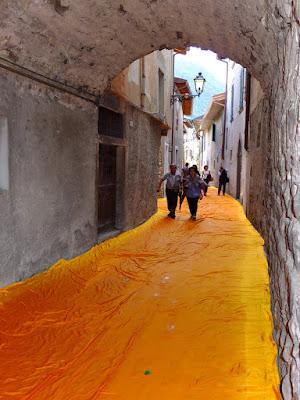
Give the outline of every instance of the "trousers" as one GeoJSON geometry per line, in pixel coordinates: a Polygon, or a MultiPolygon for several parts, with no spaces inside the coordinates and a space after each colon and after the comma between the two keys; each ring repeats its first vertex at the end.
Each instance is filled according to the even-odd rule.
{"type": "Polygon", "coordinates": [[[168,208],[170,212],[170,213],[173,217],[175,214],[176,209],[178,201],[178,196],[179,190],[173,189],[175,190],[166,188],[166,192],[168,208]]]}
{"type": "Polygon", "coordinates": [[[187,198],[187,199],[191,215],[194,216],[196,216],[197,212],[197,208],[198,204],[199,196],[194,198],[188,197],[187,198]]]}
{"type": "Polygon", "coordinates": [[[219,182],[218,195],[219,195],[222,189],[223,186],[223,194],[225,194],[226,186],[226,182],[219,182]]]}

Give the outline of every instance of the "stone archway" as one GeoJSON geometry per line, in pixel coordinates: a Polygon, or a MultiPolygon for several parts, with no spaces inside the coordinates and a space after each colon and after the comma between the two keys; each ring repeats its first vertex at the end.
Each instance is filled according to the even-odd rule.
{"type": "Polygon", "coordinates": [[[9,68],[22,66],[87,95],[101,96],[107,85],[108,80],[116,76],[133,61],[155,50],[193,45],[213,50],[221,56],[229,57],[247,68],[260,82],[266,95],[257,107],[250,122],[253,126],[263,120],[264,130],[264,140],[259,154],[254,152],[249,156],[254,167],[259,156],[263,166],[263,174],[260,178],[260,186],[253,178],[250,190],[256,190],[258,201],[250,203],[249,216],[264,237],[270,265],[272,304],[275,327],[275,338],[279,347],[279,369],[283,379],[282,388],[285,399],[300,398],[300,374],[298,346],[300,341],[298,304],[300,300],[299,280],[300,250],[299,242],[300,220],[299,104],[299,49],[300,5],[293,0],[254,0],[250,3],[240,0],[177,0],[128,0],[117,2],[91,0],[88,7],[80,0],[42,0],[38,2],[26,2],[17,0],[13,2],[2,2],[1,51],[1,64],[9,68]]]}

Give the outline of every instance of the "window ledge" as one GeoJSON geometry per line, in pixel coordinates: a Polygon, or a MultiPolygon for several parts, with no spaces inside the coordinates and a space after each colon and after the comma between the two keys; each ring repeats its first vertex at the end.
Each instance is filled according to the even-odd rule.
{"type": "Polygon", "coordinates": [[[244,110],[243,106],[242,108],[239,109],[239,114],[241,114],[244,110]]]}

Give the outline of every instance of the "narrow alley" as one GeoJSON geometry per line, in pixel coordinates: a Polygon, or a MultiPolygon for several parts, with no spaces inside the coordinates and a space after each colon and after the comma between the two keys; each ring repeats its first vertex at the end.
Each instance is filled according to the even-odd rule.
{"type": "Polygon", "coordinates": [[[25,399],[143,399],[183,400],[196,399],[214,400],[279,399],[279,380],[276,364],[276,347],[272,337],[272,322],[267,264],[263,249],[263,240],[246,218],[241,205],[229,196],[217,196],[217,190],[210,187],[208,196],[201,201],[197,221],[190,220],[186,202],[174,221],[167,217],[166,199],[159,200],[159,211],[149,221],[137,228],[94,248],[87,253],[70,261],[61,260],[49,270],[26,281],[9,286],[0,290],[1,308],[1,332],[0,399],[10,400],[25,399]]]}

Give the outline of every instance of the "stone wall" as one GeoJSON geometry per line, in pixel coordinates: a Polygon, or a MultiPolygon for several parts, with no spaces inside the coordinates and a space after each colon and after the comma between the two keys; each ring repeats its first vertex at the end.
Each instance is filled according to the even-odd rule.
{"type": "Polygon", "coordinates": [[[125,213],[125,224],[124,229],[127,230],[140,224],[150,218],[157,210],[157,193],[159,166],[159,155],[161,135],[161,130],[160,123],[141,111],[130,105],[126,105],[124,117],[125,115],[126,136],[128,140],[128,163],[126,192],[125,213]]]}
{"type": "MultiPolygon", "coordinates": [[[[1,73],[0,78],[0,117],[8,120],[9,189],[4,191],[0,186],[0,212],[1,216],[0,235],[0,286],[4,286],[30,277],[45,270],[61,258],[70,259],[88,250],[97,243],[97,218],[98,214],[97,187],[97,163],[98,110],[95,105],[16,75],[1,73]]],[[[124,115],[124,136],[127,146],[119,148],[120,153],[118,169],[123,182],[117,182],[122,188],[117,199],[117,229],[128,230],[140,224],[152,216],[157,211],[157,193],[161,124],[147,114],[113,96],[108,97],[106,104],[124,115]]]]}
{"type": "Polygon", "coordinates": [[[9,165],[9,190],[0,194],[0,213],[1,217],[0,232],[0,268],[1,286],[25,279],[48,268],[61,258],[71,258],[88,250],[97,240],[97,233],[95,207],[95,138],[97,131],[96,108],[86,102],[61,93],[12,74],[8,74],[1,72],[0,79],[0,115],[7,117],[8,125],[9,165]]]}
{"type": "MultiPolygon", "coordinates": [[[[299,103],[300,91],[299,57],[300,3],[295,0],[255,0],[251,2],[242,0],[181,0],[104,2],[92,0],[87,8],[81,0],[64,0],[63,7],[59,1],[52,1],[43,7],[37,2],[2,2],[2,16],[5,23],[1,25],[1,56],[16,64],[23,66],[78,88],[82,92],[91,92],[100,95],[107,86],[108,79],[115,77],[133,61],[158,49],[196,45],[216,51],[219,55],[228,57],[245,67],[261,84],[267,96],[257,107],[251,118],[253,144],[260,140],[259,146],[253,152],[247,169],[251,170],[250,197],[247,213],[265,239],[270,268],[272,305],[275,327],[275,338],[279,348],[279,368],[282,379],[283,400],[300,399],[300,359],[299,355],[300,327],[299,305],[300,301],[300,247],[299,243],[300,225],[300,182],[299,103]],[[261,135],[262,129],[269,135],[261,135]]],[[[4,200],[6,210],[1,210],[1,214],[11,207],[12,211],[17,210],[7,196],[4,200]]],[[[9,234],[13,245],[17,246],[13,230],[9,234]]]]}

